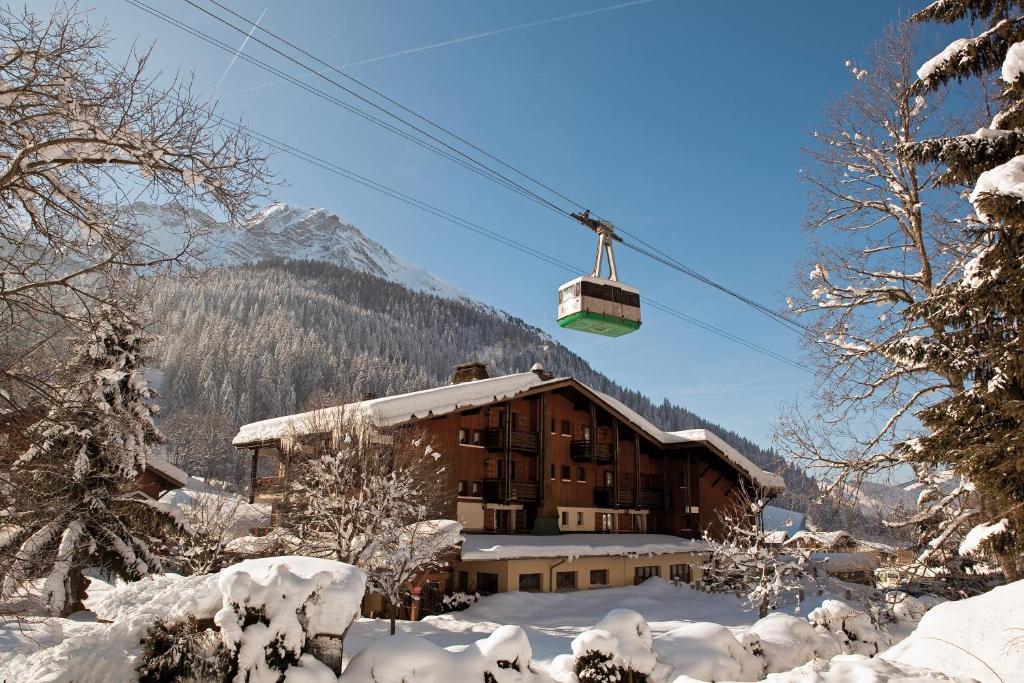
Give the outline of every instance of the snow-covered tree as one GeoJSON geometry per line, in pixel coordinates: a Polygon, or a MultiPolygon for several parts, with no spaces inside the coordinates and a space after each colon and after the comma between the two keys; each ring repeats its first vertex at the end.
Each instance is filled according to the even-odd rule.
{"type": "Polygon", "coordinates": [[[772,539],[773,532],[764,528],[764,509],[769,499],[762,492],[743,488],[730,505],[723,507],[718,514],[720,526],[724,533],[719,540],[707,540],[711,545],[711,555],[704,569],[704,583],[713,590],[734,592],[744,597],[751,609],[757,608],[762,619],[786,594],[799,595],[807,580],[813,580],[815,573],[809,550],[787,547],[772,539]]]}
{"type": "Polygon", "coordinates": [[[411,588],[410,582],[419,575],[437,567],[444,555],[457,541],[458,528],[453,535],[451,524],[436,519],[445,511],[444,485],[448,475],[446,458],[433,449],[426,437],[413,427],[382,431],[364,417],[329,409],[314,417],[288,440],[293,444],[287,460],[282,524],[300,539],[300,553],[340,561],[365,569],[369,588],[384,598],[394,634],[396,613],[411,588]]]}
{"type": "Polygon", "coordinates": [[[253,507],[245,499],[216,484],[207,484],[203,490],[181,489],[166,495],[162,500],[167,501],[169,497],[176,502],[175,508],[179,511],[186,528],[178,537],[168,553],[169,562],[174,564],[174,570],[186,574],[203,574],[218,571],[229,563],[231,556],[227,549],[229,542],[248,532],[245,525],[264,526],[269,522],[269,509],[265,515],[253,515],[253,507]]]}
{"type": "Polygon", "coordinates": [[[9,602],[23,596],[34,579],[42,579],[41,599],[49,612],[63,615],[80,608],[86,585],[81,570],[95,565],[128,580],[162,570],[157,550],[176,528],[177,522],[169,511],[134,489],[146,466],[149,447],[161,439],[154,425],[153,394],[144,375],[146,340],[135,318],[105,307],[93,334],[81,343],[74,358],[63,371],[68,386],[53,409],[29,430],[33,443],[3,476],[2,495],[4,525],[0,540],[0,569],[2,600],[9,602]]]}
{"type": "Polygon", "coordinates": [[[137,284],[135,277],[186,265],[201,254],[211,225],[206,213],[194,209],[213,211],[236,226],[250,209],[252,200],[263,192],[265,160],[244,129],[226,123],[190,91],[190,83],[177,80],[163,85],[145,75],[149,53],[134,54],[123,63],[112,63],[105,55],[108,41],[105,29],[90,25],[87,15],[70,5],[46,14],[0,7],[0,245],[0,409],[19,410],[52,405],[61,389],[53,358],[66,357],[66,340],[88,333],[102,304],[120,308],[125,284],[137,284]],[[131,199],[146,197],[167,205],[179,215],[174,227],[155,229],[136,216],[131,199]]]}
{"type": "Polygon", "coordinates": [[[803,268],[790,306],[808,322],[807,347],[821,379],[812,410],[790,405],[776,424],[776,442],[786,454],[814,469],[824,483],[822,497],[861,509],[860,487],[868,479],[902,483],[914,478],[913,488],[921,490],[918,508],[883,514],[882,520],[900,541],[911,540],[920,555],[920,569],[931,572],[944,562],[959,564],[955,550],[977,512],[970,487],[950,484],[941,462],[925,463],[903,445],[923,432],[918,416],[931,405],[962,392],[969,378],[962,368],[923,358],[922,350],[947,332],[950,319],[938,313],[945,290],[958,280],[980,238],[962,228],[969,218],[957,196],[958,187],[929,158],[899,153],[932,135],[942,135],[961,124],[942,112],[940,94],[909,87],[914,79],[916,29],[910,24],[889,28],[883,39],[871,49],[866,66],[847,62],[854,80],[851,91],[827,111],[827,130],[815,134],[815,144],[809,152],[814,163],[807,177],[813,188],[813,201],[808,223],[813,235],[813,260],[803,268]]]}
{"type": "Polygon", "coordinates": [[[901,144],[901,156],[916,163],[939,163],[945,170],[939,181],[954,186],[973,186],[968,198],[975,215],[962,229],[976,247],[955,277],[943,282],[928,300],[912,306],[917,315],[927,315],[938,322],[932,335],[906,340],[906,361],[927,366],[947,375],[963,378],[963,386],[917,413],[929,433],[904,445],[903,454],[917,464],[950,468],[977,489],[977,514],[970,518],[974,526],[1008,519],[1000,534],[991,538],[988,546],[1008,581],[1019,579],[1024,569],[1024,323],[1024,49],[1024,11],[1018,3],[983,0],[937,0],[912,17],[913,22],[954,23],[967,19],[982,29],[976,37],[958,39],[918,68],[913,91],[920,94],[938,91],[952,81],[976,78],[997,83],[999,110],[987,125],[971,133],[901,144]]]}

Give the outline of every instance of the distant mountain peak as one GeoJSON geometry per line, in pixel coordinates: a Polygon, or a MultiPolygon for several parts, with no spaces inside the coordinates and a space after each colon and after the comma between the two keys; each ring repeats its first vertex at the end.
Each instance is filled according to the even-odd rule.
{"type": "MultiPolygon", "coordinates": [[[[425,269],[406,260],[365,235],[359,228],[323,207],[300,207],[277,201],[254,212],[246,221],[244,229],[239,230],[214,221],[219,227],[204,260],[210,265],[227,265],[249,263],[268,259],[315,260],[366,273],[406,286],[413,290],[447,298],[472,300],[468,294],[425,269]]],[[[155,228],[180,221],[182,215],[180,209],[138,203],[134,208],[137,215],[155,228]]]]}

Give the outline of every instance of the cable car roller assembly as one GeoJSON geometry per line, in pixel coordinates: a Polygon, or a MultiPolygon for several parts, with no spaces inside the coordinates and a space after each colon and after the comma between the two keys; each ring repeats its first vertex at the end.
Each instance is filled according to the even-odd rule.
{"type": "Polygon", "coordinates": [[[591,217],[589,209],[579,213],[570,213],[571,217],[595,232],[599,236],[593,271],[590,276],[581,276],[562,285],[559,289],[558,323],[561,327],[615,338],[635,331],[641,326],[639,291],[634,288],[619,282],[613,248],[613,242],[621,240],[610,222],[591,217]],[[608,264],[608,276],[603,278],[602,273],[605,256],[608,264]]]}

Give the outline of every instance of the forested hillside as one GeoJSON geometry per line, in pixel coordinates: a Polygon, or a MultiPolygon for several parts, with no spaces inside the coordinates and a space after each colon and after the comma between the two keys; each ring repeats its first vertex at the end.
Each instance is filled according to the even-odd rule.
{"type": "Polygon", "coordinates": [[[424,388],[447,382],[454,364],[473,359],[489,363],[493,375],[524,371],[541,357],[543,344],[550,344],[548,368],[558,375],[570,375],[621,400],[666,429],[711,428],[762,466],[783,473],[796,496],[791,504],[803,507],[811,483],[800,471],[789,468],[774,453],[667,400],[657,405],[644,395],[614,383],[575,354],[518,319],[475,303],[419,293],[372,275],[313,261],[266,261],[258,264],[216,269],[199,281],[169,281],[156,296],[155,313],[161,323],[154,353],[162,373],[163,427],[188,468],[195,472],[244,481],[244,471],[228,443],[238,424],[331,403],[424,388]]]}

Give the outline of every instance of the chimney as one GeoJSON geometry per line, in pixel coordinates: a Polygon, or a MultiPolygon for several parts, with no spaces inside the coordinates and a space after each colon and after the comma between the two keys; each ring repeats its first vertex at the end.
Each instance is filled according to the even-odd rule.
{"type": "Polygon", "coordinates": [[[532,366],[530,370],[537,375],[541,380],[546,381],[553,379],[553,375],[545,370],[544,366],[543,366],[539,361],[532,366]]]}
{"type": "Polygon", "coordinates": [[[459,364],[455,367],[449,384],[456,384],[489,378],[486,364],[476,361],[459,364]]]}

